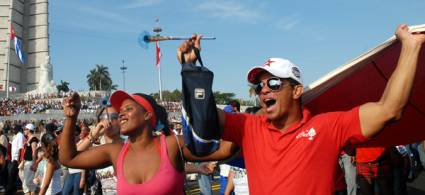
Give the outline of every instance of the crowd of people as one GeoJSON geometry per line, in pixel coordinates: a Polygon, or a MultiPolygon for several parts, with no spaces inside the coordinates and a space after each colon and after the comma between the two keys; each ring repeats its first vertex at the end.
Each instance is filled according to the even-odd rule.
{"type": "MultiPolygon", "coordinates": [[[[62,95],[51,95],[53,94],[45,95],[38,94],[36,95],[28,95],[24,97],[20,98],[0,98],[0,116],[9,116],[26,114],[30,114],[43,113],[47,110],[62,110],[62,95]]],[[[99,102],[101,98],[97,97],[86,97],[84,101],[82,101],[82,110],[86,112],[95,112],[99,108],[100,104],[99,102]]],[[[180,112],[181,108],[181,102],[175,102],[161,101],[160,105],[164,106],[168,112],[180,112]]]]}
{"type": "MultiPolygon", "coordinates": [[[[177,103],[159,103],[151,96],[140,93],[132,94],[119,90],[113,93],[106,104],[100,106],[95,103],[87,105],[77,93],[72,93],[60,100],[60,108],[65,113],[64,121],[52,121],[44,125],[27,122],[7,124],[14,135],[11,140],[1,133],[0,174],[0,191],[10,194],[15,193],[19,184],[26,194],[80,194],[84,193],[103,194],[185,194],[185,174],[190,173],[199,173],[202,194],[211,194],[211,182],[207,176],[213,172],[218,161],[223,177],[220,181],[223,194],[356,194],[356,190],[363,195],[374,194],[405,194],[405,181],[414,178],[415,171],[421,169],[420,153],[424,148],[424,143],[412,145],[400,145],[389,148],[363,148],[357,146],[371,139],[380,132],[387,123],[400,119],[403,108],[406,104],[412,87],[418,58],[421,47],[425,41],[425,34],[411,34],[405,24],[396,29],[396,36],[402,45],[398,65],[389,80],[380,100],[363,104],[348,111],[330,112],[312,116],[302,105],[303,84],[299,68],[288,60],[280,58],[270,58],[264,65],[255,67],[248,72],[247,79],[255,88],[261,107],[248,109],[246,113],[241,113],[237,102],[230,102],[223,110],[218,109],[214,116],[207,115],[204,119],[217,118],[219,125],[219,145],[206,155],[195,155],[184,145],[186,136],[196,136],[186,124],[176,120],[171,125],[165,105],[170,111],[175,111],[181,106],[177,103]],[[91,122],[77,120],[85,106],[90,109],[96,109],[96,120],[91,122]]],[[[178,47],[178,59],[182,64],[195,62],[199,56],[201,36],[195,35],[178,47]]],[[[199,146],[212,142],[198,137],[199,146]]],[[[6,99],[5,110],[13,106],[6,99]]]]}
{"type": "MultiPolygon", "coordinates": [[[[62,103],[62,99],[56,97],[46,96],[38,96],[34,97],[30,96],[32,97],[28,99],[22,98],[4,98],[0,99],[0,116],[9,116],[27,114],[31,114],[42,113],[48,110],[63,110],[62,103]]],[[[90,98],[83,102],[82,110],[89,112],[93,112],[99,107],[99,103],[98,99],[94,98],[90,98]]]]}

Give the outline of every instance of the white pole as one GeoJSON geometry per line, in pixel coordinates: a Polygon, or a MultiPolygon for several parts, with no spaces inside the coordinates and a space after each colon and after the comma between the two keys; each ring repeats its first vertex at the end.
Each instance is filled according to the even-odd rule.
{"type": "Polygon", "coordinates": [[[10,54],[11,40],[11,36],[12,20],[12,14],[13,4],[13,0],[10,0],[10,4],[9,21],[9,28],[8,45],[8,53],[7,58],[6,75],[6,98],[9,98],[9,80],[10,62],[10,54]]]}
{"type": "Polygon", "coordinates": [[[158,66],[158,71],[159,85],[159,90],[160,100],[162,101],[163,100],[162,93],[162,87],[161,72],[161,65],[158,66]]]}

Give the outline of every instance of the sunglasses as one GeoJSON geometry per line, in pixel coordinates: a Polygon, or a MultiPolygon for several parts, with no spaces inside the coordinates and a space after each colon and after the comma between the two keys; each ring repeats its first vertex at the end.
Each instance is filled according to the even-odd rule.
{"type": "Polygon", "coordinates": [[[115,112],[111,113],[105,113],[99,116],[99,121],[106,120],[117,120],[119,118],[119,114],[115,112]]]}
{"type": "Polygon", "coordinates": [[[273,91],[275,91],[279,90],[284,83],[281,78],[274,77],[270,77],[272,78],[267,79],[265,83],[263,82],[261,82],[255,85],[255,90],[256,94],[259,94],[264,86],[267,85],[267,87],[273,91]]]}

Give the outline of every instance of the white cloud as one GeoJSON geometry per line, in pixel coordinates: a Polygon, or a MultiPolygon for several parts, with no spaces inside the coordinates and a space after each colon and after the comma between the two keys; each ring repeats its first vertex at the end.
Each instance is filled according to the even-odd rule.
{"type": "Polygon", "coordinates": [[[145,7],[151,6],[159,4],[162,0],[132,0],[132,2],[125,5],[120,6],[120,8],[125,9],[131,9],[145,7]]]}
{"type": "Polygon", "coordinates": [[[289,17],[286,17],[281,19],[276,22],[276,27],[278,30],[285,31],[290,31],[294,29],[300,22],[300,21],[299,17],[293,16],[289,17]]]}
{"type": "Polygon", "coordinates": [[[207,14],[211,17],[213,17],[223,19],[232,19],[247,22],[255,23],[260,19],[262,18],[262,14],[257,10],[253,9],[251,9],[243,4],[232,1],[223,1],[219,0],[221,1],[207,1],[202,3],[198,5],[196,9],[207,14]]]}

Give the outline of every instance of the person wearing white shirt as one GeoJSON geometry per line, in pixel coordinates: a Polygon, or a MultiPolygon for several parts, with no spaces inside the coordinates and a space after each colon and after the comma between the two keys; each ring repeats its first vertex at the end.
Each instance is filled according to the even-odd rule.
{"type": "Polygon", "coordinates": [[[19,165],[21,158],[21,154],[20,150],[23,148],[25,140],[25,138],[22,132],[22,128],[21,125],[15,125],[14,130],[15,135],[12,141],[11,146],[11,160],[13,161],[17,161],[19,165]]]}

